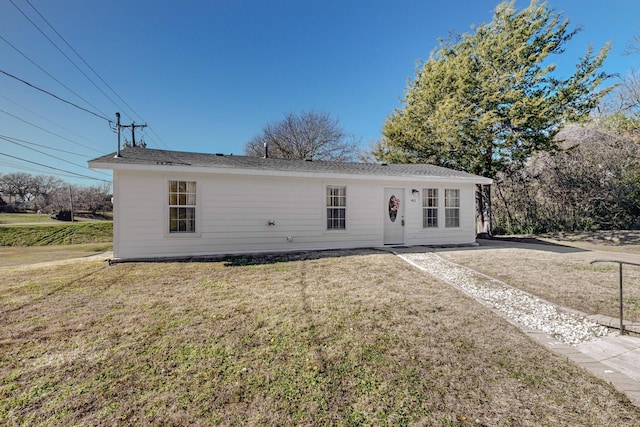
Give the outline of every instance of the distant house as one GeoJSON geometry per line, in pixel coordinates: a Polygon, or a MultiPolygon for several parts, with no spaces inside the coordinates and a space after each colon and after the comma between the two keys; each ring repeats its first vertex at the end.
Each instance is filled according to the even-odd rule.
{"type": "Polygon", "coordinates": [[[376,164],[294,160],[183,152],[130,147],[123,150],[120,157],[111,154],[89,161],[90,168],[114,170],[114,256],[120,259],[187,256],[366,247],[381,247],[387,245],[425,245],[470,244],[475,242],[475,184],[491,184],[490,179],[428,164],[376,164]]]}

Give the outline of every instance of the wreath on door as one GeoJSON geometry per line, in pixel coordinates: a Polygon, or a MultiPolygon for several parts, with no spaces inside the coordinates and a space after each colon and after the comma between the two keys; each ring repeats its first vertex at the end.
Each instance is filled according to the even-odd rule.
{"type": "Polygon", "coordinates": [[[392,195],[389,200],[389,217],[391,221],[391,222],[395,222],[399,208],[400,208],[400,200],[394,195],[392,195]]]}

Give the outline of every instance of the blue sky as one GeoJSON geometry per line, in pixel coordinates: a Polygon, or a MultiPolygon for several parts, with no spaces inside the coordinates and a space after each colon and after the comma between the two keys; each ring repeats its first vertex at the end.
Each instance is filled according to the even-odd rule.
{"type": "MultiPolygon", "coordinates": [[[[157,0],[1,0],[0,7],[0,69],[103,117],[97,117],[42,93],[13,78],[0,73],[0,137],[8,137],[12,142],[0,138],[0,173],[23,171],[35,174],[68,175],[20,159],[107,181],[111,175],[87,170],[85,161],[116,150],[116,136],[105,119],[115,120],[115,111],[122,113],[122,124],[149,124],[148,128],[136,131],[136,139],[142,137],[151,148],[205,152],[242,154],[245,142],[261,132],[262,127],[291,113],[313,110],[332,114],[346,131],[362,141],[363,147],[379,139],[386,116],[400,105],[400,99],[418,61],[426,60],[433,49],[450,31],[467,33],[472,25],[490,21],[497,1],[471,0],[446,1],[252,0],[173,1],[157,0]],[[22,14],[26,15],[95,82],[88,81],[22,14]],[[35,8],[101,77],[96,77],[37,14],[35,8]],[[116,91],[115,95],[100,79],[116,91]]],[[[610,40],[614,44],[603,71],[623,74],[640,65],[640,55],[622,55],[635,36],[640,35],[640,2],[636,0],[549,0],[549,6],[569,18],[572,27],[583,27],[563,55],[553,58],[561,73],[569,73],[591,43],[597,50],[610,40]]],[[[65,181],[91,185],[98,181],[63,175],[65,181]]],[[[527,7],[529,1],[516,1],[517,8],[527,7]]]]}

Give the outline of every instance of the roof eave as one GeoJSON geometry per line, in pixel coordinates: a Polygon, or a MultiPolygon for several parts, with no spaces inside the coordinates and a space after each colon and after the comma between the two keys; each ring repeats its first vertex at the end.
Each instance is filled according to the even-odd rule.
{"type": "Polygon", "coordinates": [[[461,177],[451,176],[419,175],[384,175],[360,173],[346,173],[316,172],[273,170],[242,168],[181,165],[147,164],[141,164],[125,163],[117,164],[112,161],[106,162],[89,161],[89,168],[99,170],[117,170],[174,173],[219,174],[254,176],[269,176],[303,178],[339,179],[344,180],[360,180],[365,179],[379,181],[419,181],[442,182],[462,182],[488,185],[493,183],[491,179],[473,175],[461,177]]]}

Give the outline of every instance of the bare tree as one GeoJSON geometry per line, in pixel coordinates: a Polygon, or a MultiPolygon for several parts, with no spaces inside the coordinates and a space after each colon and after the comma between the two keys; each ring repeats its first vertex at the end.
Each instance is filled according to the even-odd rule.
{"type": "Polygon", "coordinates": [[[356,140],[342,129],[337,119],[333,119],[329,114],[310,111],[299,114],[288,114],[283,120],[268,124],[262,129],[262,134],[251,139],[245,146],[245,154],[251,156],[265,156],[265,144],[267,144],[269,157],[282,158],[345,161],[351,160],[355,157],[358,144],[356,140]]]}
{"type": "Polygon", "coordinates": [[[4,174],[0,183],[0,190],[5,196],[14,197],[14,203],[17,196],[24,202],[28,202],[35,196],[34,179],[32,175],[22,172],[18,172],[14,173],[4,174]]]}
{"type": "Polygon", "coordinates": [[[75,189],[76,191],[74,195],[75,201],[79,209],[89,211],[94,215],[96,215],[98,211],[106,211],[110,203],[110,199],[111,197],[109,184],[105,184],[86,187],[80,187],[75,189]]]}
{"type": "Polygon", "coordinates": [[[34,209],[40,210],[46,212],[51,212],[52,208],[53,196],[58,192],[62,191],[64,183],[62,180],[53,176],[38,175],[33,178],[33,188],[35,192],[35,197],[33,201],[34,205],[34,209]]]}
{"type": "Polygon", "coordinates": [[[524,168],[498,174],[494,188],[497,197],[494,206],[494,216],[498,232],[512,233],[573,230],[635,228],[640,225],[640,164],[638,160],[640,152],[636,144],[626,131],[617,131],[608,123],[596,120],[587,124],[569,124],[557,136],[561,150],[555,153],[539,153],[531,158],[524,168]]]}
{"type": "Polygon", "coordinates": [[[627,48],[626,48],[624,53],[628,55],[639,54],[640,54],[640,35],[635,35],[637,36],[634,36],[632,41],[627,48]]]}
{"type": "Polygon", "coordinates": [[[31,175],[27,173],[18,172],[7,174],[0,174],[0,192],[9,204],[13,204],[17,201],[30,205],[26,207],[49,213],[64,210],[70,210],[72,197],[74,207],[80,210],[89,211],[95,214],[99,211],[111,211],[111,187],[107,184],[91,186],[71,185],[56,177],[43,175],[31,175]]]}

